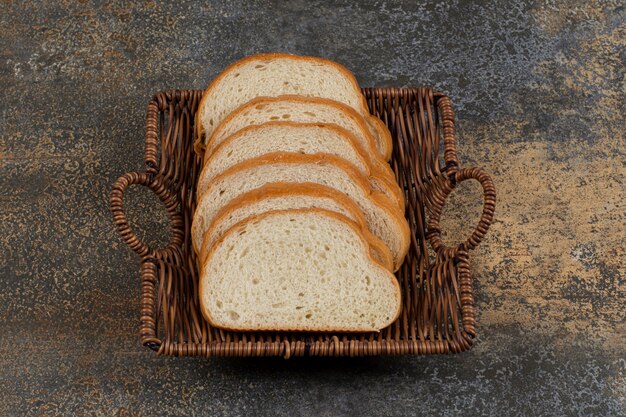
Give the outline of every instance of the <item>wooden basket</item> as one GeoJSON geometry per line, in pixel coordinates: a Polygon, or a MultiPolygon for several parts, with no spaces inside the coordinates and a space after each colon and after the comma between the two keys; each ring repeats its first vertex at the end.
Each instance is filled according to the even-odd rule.
{"type": "Polygon", "coordinates": [[[123,239],[141,258],[141,298],[140,335],[142,344],[164,355],[187,356],[333,356],[412,355],[459,352],[470,349],[476,333],[473,294],[468,252],[478,245],[488,230],[495,207],[495,187],[489,176],[479,168],[461,168],[456,151],[454,114],[450,98],[426,88],[404,88],[372,89],[363,89],[371,112],[387,124],[395,141],[391,164],[400,185],[405,191],[406,213],[412,232],[411,247],[404,263],[396,275],[402,288],[403,302],[401,315],[391,326],[377,333],[233,332],[213,328],[203,318],[199,308],[197,259],[192,248],[190,229],[196,203],[195,187],[202,161],[194,152],[194,116],[202,94],[201,90],[177,90],[156,94],[148,104],[145,155],[146,171],[123,174],[114,185],[109,202],[116,227],[123,239]],[[171,220],[171,239],[166,248],[150,248],[134,234],[127,221],[123,209],[123,193],[132,184],[140,184],[152,189],[164,204],[171,220]],[[443,246],[439,221],[446,198],[458,183],[470,178],[479,181],[484,190],[484,207],[478,226],[467,240],[454,247],[443,246]]]}

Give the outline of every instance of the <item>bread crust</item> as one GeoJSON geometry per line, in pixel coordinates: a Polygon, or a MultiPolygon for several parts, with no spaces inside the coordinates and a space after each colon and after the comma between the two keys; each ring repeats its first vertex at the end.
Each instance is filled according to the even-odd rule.
{"type": "Polygon", "coordinates": [[[396,181],[394,176],[390,175],[391,170],[388,164],[384,161],[376,154],[372,155],[363,149],[363,147],[354,134],[343,128],[334,124],[318,123],[307,123],[288,121],[271,121],[256,125],[249,125],[239,130],[227,137],[208,153],[208,147],[204,159],[203,167],[199,176],[198,185],[198,194],[201,198],[205,188],[203,179],[205,171],[211,162],[215,160],[219,155],[220,150],[239,138],[251,132],[258,131],[268,127],[279,126],[288,126],[292,128],[307,127],[311,127],[315,126],[324,129],[329,130],[348,141],[358,156],[363,165],[367,170],[364,174],[369,176],[380,182],[394,199],[401,211],[405,210],[405,202],[403,194],[396,181]]]}
{"type": "MultiPolygon", "coordinates": [[[[284,53],[263,53],[248,56],[229,65],[216,77],[212,81],[205,91],[199,104],[198,108],[202,109],[206,100],[208,99],[209,93],[215,89],[221,80],[232,71],[253,61],[258,60],[287,59],[297,61],[304,61],[332,66],[345,76],[358,94],[360,98],[360,109],[353,109],[359,112],[362,118],[379,133],[379,137],[383,148],[382,156],[387,160],[391,159],[392,149],[392,143],[390,133],[382,121],[370,113],[365,96],[361,93],[361,89],[353,73],[341,64],[324,58],[312,56],[303,56],[284,53]]],[[[202,149],[204,144],[202,138],[204,131],[200,118],[201,112],[196,112],[196,141],[193,146],[199,156],[202,156],[202,149]]]]}
{"type": "Polygon", "coordinates": [[[367,119],[373,124],[375,129],[379,132],[379,137],[384,146],[385,152],[383,156],[386,161],[388,161],[391,159],[393,150],[393,143],[390,130],[388,129],[386,125],[381,119],[377,117],[372,115],[370,119],[367,119]]]}
{"type": "Polygon", "coordinates": [[[390,272],[395,272],[394,267],[394,263],[393,256],[390,250],[384,242],[379,238],[372,233],[367,227],[367,224],[361,228],[361,231],[370,243],[370,248],[382,258],[376,260],[390,272]]]}
{"type": "Polygon", "coordinates": [[[367,227],[367,223],[364,214],[354,201],[344,194],[332,188],[317,183],[301,183],[275,182],[247,192],[234,198],[218,212],[204,234],[203,241],[199,257],[200,264],[204,263],[210,247],[208,240],[216,226],[233,211],[243,206],[255,203],[267,199],[292,195],[318,197],[332,200],[340,205],[354,217],[362,232],[368,239],[372,247],[382,259],[382,263],[388,270],[393,270],[393,256],[383,241],[371,233],[367,227]]]}
{"type": "MultiPolygon", "coordinates": [[[[234,225],[218,239],[210,250],[208,251],[206,261],[201,265],[199,284],[199,301],[201,312],[205,319],[214,327],[235,331],[258,331],[256,329],[241,327],[222,327],[216,324],[208,309],[203,301],[204,287],[205,286],[204,271],[214,253],[216,248],[226,239],[232,234],[242,230],[249,223],[261,220],[270,216],[288,213],[312,213],[324,216],[338,220],[349,226],[362,241],[365,251],[365,255],[371,263],[381,268],[389,279],[395,290],[397,301],[397,308],[394,316],[385,327],[390,325],[397,320],[401,312],[402,306],[402,297],[399,284],[395,276],[380,263],[373,258],[369,249],[370,243],[357,224],[339,213],[317,208],[312,209],[280,210],[270,211],[249,217],[234,225]]],[[[267,327],[263,331],[275,331],[279,330],[290,331],[313,331],[326,332],[330,331],[345,332],[361,332],[378,331],[381,329],[369,329],[357,330],[341,328],[328,328],[315,330],[311,330],[302,328],[286,328],[284,329],[275,327],[271,328],[267,327]]]]}
{"type": "MultiPolygon", "coordinates": [[[[278,152],[251,159],[235,165],[216,177],[209,183],[207,190],[214,184],[227,176],[236,175],[247,169],[268,164],[330,164],[338,167],[344,171],[351,179],[373,203],[388,213],[390,219],[393,219],[401,233],[400,237],[401,241],[400,251],[398,258],[394,257],[394,272],[399,268],[408,250],[410,242],[410,232],[407,220],[404,217],[404,213],[400,211],[397,205],[382,192],[372,190],[366,177],[357,170],[353,165],[341,158],[327,154],[309,154],[305,155],[293,153],[282,153],[278,152]]],[[[197,225],[194,213],[194,221],[192,225],[192,242],[195,250],[197,254],[201,248],[197,248],[195,236],[197,235],[197,225]]],[[[196,210],[200,207],[208,196],[205,192],[198,202],[196,210]]]]}

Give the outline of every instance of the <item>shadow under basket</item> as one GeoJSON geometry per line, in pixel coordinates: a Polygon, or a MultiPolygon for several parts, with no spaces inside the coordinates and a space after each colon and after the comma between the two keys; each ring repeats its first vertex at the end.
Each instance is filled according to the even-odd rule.
{"type": "Polygon", "coordinates": [[[472,282],[468,253],[480,243],[491,223],[495,206],[495,187],[489,176],[479,168],[461,168],[456,150],[454,114],[450,98],[427,88],[367,88],[363,90],[371,112],[387,125],[392,135],[394,147],[391,165],[400,186],[405,192],[406,214],[411,230],[411,244],[407,257],[396,275],[402,291],[402,313],[393,324],[379,332],[361,333],[271,332],[235,332],[214,328],[203,318],[199,305],[197,260],[191,242],[190,228],[196,204],[196,182],[203,162],[194,152],[195,114],[203,92],[199,90],[175,90],[156,94],[148,104],[145,152],[146,171],[128,173],[120,177],[113,186],[110,203],[115,225],[122,238],[141,258],[141,287],[140,336],[142,344],[163,355],[187,356],[335,356],[413,355],[455,353],[470,349],[476,334],[472,282]],[[136,236],[129,225],[123,209],[123,192],[132,184],[143,185],[151,189],[165,205],[171,224],[170,241],[166,248],[152,249],[136,236]],[[475,179],[482,185],[484,202],[482,215],[476,228],[468,239],[454,247],[446,247],[442,242],[439,221],[447,197],[457,184],[468,179],[475,179]]]}

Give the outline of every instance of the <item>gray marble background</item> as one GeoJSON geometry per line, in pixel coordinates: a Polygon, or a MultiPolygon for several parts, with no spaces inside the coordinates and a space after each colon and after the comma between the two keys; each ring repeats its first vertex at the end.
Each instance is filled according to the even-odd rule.
{"type": "MultiPolygon", "coordinates": [[[[388,1],[237,1],[196,2],[4,1],[0,3],[0,406],[0,415],[181,415],[317,415],[392,416],[415,415],[626,415],[625,234],[625,163],[624,116],[626,28],[624,5],[618,1],[555,0],[547,2],[509,1],[392,2],[388,1]],[[499,200],[495,222],[486,240],[473,255],[479,336],[472,352],[451,356],[355,359],[181,359],[157,357],[138,343],[139,291],[138,260],[115,233],[108,209],[108,193],[115,178],[128,171],[142,169],[145,103],[156,90],[175,88],[203,88],[226,65],[250,53],[280,51],[325,56],[351,68],[363,86],[432,86],[451,95],[457,111],[462,164],[482,166],[495,177],[499,200]]],[[[160,243],[167,239],[167,220],[154,195],[135,188],[126,199],[131,218],[149,242],[160,243]]],[[[459,206],[444,213],[448,242],[457,241],[470,232],[480,210],[478,187],[465,185],[450,198],[459,206]]]]}

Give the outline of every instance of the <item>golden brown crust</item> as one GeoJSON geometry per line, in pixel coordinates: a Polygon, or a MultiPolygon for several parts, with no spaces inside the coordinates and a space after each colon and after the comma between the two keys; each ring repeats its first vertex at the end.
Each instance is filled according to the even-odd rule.
{"type": "MultiPolygon", "coordinates": [[[[372,190],[366,177],[357,170],[354,166],[343,159],[330,154],[311,154],[305,155],[293,153],[273,153],[245,161],[231,167],[211,181],[207,187],[207,192],[212,185],[224,178],[232,175],[235,176],[247,169],[269,164],[330,164],[341,168],[363,192],[365,196],[369,196],[375,204],[388,213],[402,231],[401,239],[402,243],[401,250],[396,260],[394,256],[394,271],[399,268],[408,250],[410,239],[410,233],[407,221],[404,217],[404,213],[399,210],[398,206],[383,193],[372,190]]],[[[196,247],[196,240],[193,236],[197,234],[197,225],[195,220],[192,225],[192,242],[197,254],[201,248],[196,247]]],[[[201,207],[205,199],[209,197],[205,190],[198,203],[197,208],[201,207]]]]}
{"type": "MultiPolygon", "coordinates": [[[[270,211],[249,217],[234,225],[218,239],[208,253],[205,261],[201,266],[200,272],[199,293],[201,313],[204,317],[212,326],[234,331],[252,331],[257,329],[230,327],[220,327],[213,319],[209,311],[203,301],[204,287],[205,283],[204,274],[204,270],[206,266],[215,252],[215,248],[232,234],[242,230],[249,223],[262,220],[267,217],[287,213],[314,213],[341,221],[350,227],[361,240],[365,249],[365,254],[371,262],[381,268],[390,280],[396,291],[397,299],[397,308],[394,318],[386,325],[389,325],[397,320],[401,312],[402,304],[402,297],[399,284],[395,276],[378,261],[372,257],[371,251],[367,249],[371,246],[370,242],[356,223],[341,214],[327,210],[315,208],[311,209],[281,210],[270,211]]],[[[370,329],[354,330],[338,328],[331,328],[315,330],[300,328],[278,329],[280,328],[266,328],[267,331],[283,330],[288,331],[327,331],[356,332],[377,331],[380,329],[370,329]]]]}
{"type": "Polygon", "coordinates": [[[378,133],[378,137],[383,148],[385,150],[382,155],[385,161],[389,161],[392,157],[393,145],[391,134],[389,130],[385,124],[382,120],[375,116],[371,115],[368,121],[372,124],[374,128],[378,133]]]}
{"type": "Polygon", "coordinates": [[[385,210],[392,214],[392,218],[395,220],[401,231],[401,242],[400,251],[396,260],[394,257],[394,265],[393,272],[396,272],[400,268],[409,249],[410,245],[410,228],[408,222],[402,213],[396,217],[394,211],[388,210],[386,205],[388,200],[387,196],[385,194],[376,191],[370,195],[371,199],[378,205],[385,208],[385,210]]]}
{"type": "Polygon", "coordinates": [[[395,177],[391,177],[383,171],[382,172],[378,169],[373,169],[373,173],[371,175],[371,179],[375,181],[383,186],[385,190],[389,191],[388,196],[389,194],[394,202],[399,208],[402,213],[404,213],[405,207],[405,202],[403,193],[399,186],[395,180],[395,177]]]}
{"type": "Polygon", "coordinates": [[[379,263],[387,269],[392,272],[394,272],[394,263],[393,256],[390,250],[387,246],[381,239],[376,236],[365,226],[361,228],[361,231],[370,243],[370,247],[374,253],[376,253],[381,259],[375,258],[379,263]]]}
{"type": "Polygon", "coordinates": [[[381,158],[372,158],[372,165],[373,169],[378,169],[381,173],[382,171],[383,175],[388,176],[394,180],[396,179],[395,174],[391,167],[389,163],[385,161],[381,158]]]}
{"type": "Polygon", "coordinates": [[[201,111],[203,103],[205,99],[204,94],[196,110],[194,118],[194,129],[195,137],[193,145],[194,151],[198,157],[203,157],[206,146],[204,140],[204,131],[202,127],[201,118],[201,111]]]}

